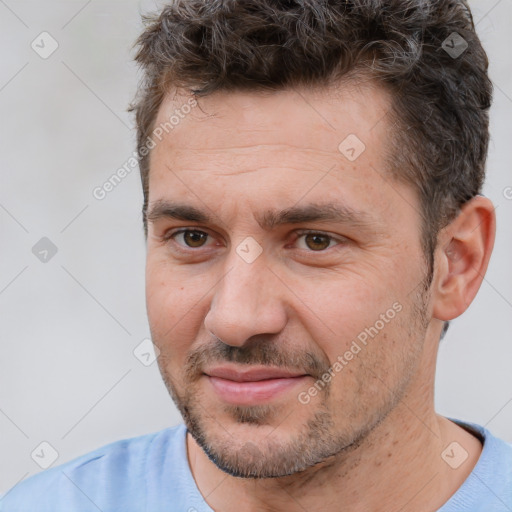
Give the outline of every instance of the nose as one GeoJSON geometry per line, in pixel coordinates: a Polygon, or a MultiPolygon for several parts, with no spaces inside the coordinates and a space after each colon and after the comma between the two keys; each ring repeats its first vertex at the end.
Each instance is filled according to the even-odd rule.
{"type": "Polygon", "coordinates": [[[253,336],[265,334],[276,334],[283,330],[286,324],[287,318],[284,295],[286,288],[273,272],[267,267],[263,253],[255,262],[248,263],[234,253],[225,267],[225,274],[215,288],[210,307],[204,321],[206,329],[225,343],[234,346],[241,346],[253,336]]]}

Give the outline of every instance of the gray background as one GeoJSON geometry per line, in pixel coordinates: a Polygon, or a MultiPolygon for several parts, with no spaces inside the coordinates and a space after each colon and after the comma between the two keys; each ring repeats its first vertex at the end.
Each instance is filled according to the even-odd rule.
{"type": "MultiPolygon", "coordinates": [[[[160,378],[156,363],[145,367],[132,352],[149,334],[144,303],[144,265],[145,251],[140,212],[142,197],[137,168],[101,201],[91,194],[128,160],[135,148],[133,118],[125,111],[134,94],[138,78],[131,46],[142,27],[139,14],[158,7],[163,2],[128,0],[32,1],[0,0],[0,107],[1,111],[0,144],[1,187],[0,192],[1,254],[0,277],[1,350],[0,375],[0,494],[22,479],[42,469],[34,460],[47,461],[53,452],[40,442],[46,441],[58,452],[57,465],[114,440],[156,431],[181,421],[160,378]],[[43,30],[49,32],[60,47],[44,60],[30,46],[43,30]],[[50,238],[58,252],[44,263],[31,250],[42,237],[50,238]]],[[[511,0],[472,2],[477,28],[491,61],[491,76],[496,88],[492,115],[492,138],[485,192],[497,206],[498,227],[497,242],[489,270],[478,297],[463,317],[454,322],[441,346],[437,379],[437,408],[443,414],[485,425],[500,437],[512,442],[512,344],[509,339],[512,326],[512,231],[509,226],[512,215],[512,188],[510,124],[512,120],[512,4],[511,0]]]]}

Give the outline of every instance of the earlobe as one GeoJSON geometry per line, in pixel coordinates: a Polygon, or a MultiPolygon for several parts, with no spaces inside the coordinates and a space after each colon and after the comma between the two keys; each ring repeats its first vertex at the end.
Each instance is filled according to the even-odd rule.
{"type": "Polygon", "coordinates": [[[436,256],[436,275],[434,280],[433,301],[433,317],[445,321],[451,320],[459,316],[469,307],[480,287],[487,269],[494,243],[495,233],[495,208],[490,200],[481,196],[477,196],[463,205],[459,214],[440,234],[436,256]]]}

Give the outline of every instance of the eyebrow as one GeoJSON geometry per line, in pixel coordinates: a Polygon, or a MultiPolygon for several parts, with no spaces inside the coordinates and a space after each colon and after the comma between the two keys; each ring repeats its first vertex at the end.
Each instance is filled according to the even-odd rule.
{"type": "MultiPolygon", "coordinates": [[[[269,230],[281,225],[314,222],[332,222],[352,225],[356,227],[366,227],[376,222],[368,213],[353,209],[349,207],[331,202],[332,203],[314,203],[301,206],[296,205],[280,211],[276,210],[268,210],[262,214],[256,216],[256,220],[262,229],[269,230]]],[[[212,222],[214,216],[207,212],[190,205],[162,200],[157,200],[149,206],[146,219],[153,223],[162,218],[166,218],[207,224],[212,222]]]]}

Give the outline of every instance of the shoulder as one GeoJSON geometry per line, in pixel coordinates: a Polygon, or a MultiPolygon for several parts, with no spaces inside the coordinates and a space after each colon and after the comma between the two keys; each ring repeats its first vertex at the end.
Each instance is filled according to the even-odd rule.
{"type": "Polygon", "coordinates": [[[457,421],[458,424],[481,439],[483,443],[483,450],[480,458],[477,464],[476,468],[480,469],[495,468],[499,468],[503,469],[505,474],[509,476],[508,481],[512,481],[512,443],[503,440],[495,436],[487,429],[477,424],[457,421]]]}
{"type": "Polygon", "coordinates": [[[470,510],[474,512],[506,512],[512,510],[512,444],[494,436],[489,430],[476,424],[452,420],[481,439],[483,443],[483,450],[477,463],[470,475],[456,493],[440,511],[449,512],[463,510],[470,510]]]}
{"type": "Polygon", "coordinates": [[[0,512],[20,512],[24,511],[39,512],[67,510],[80,511],[99,510],[113,510],[110,505],[115,504],[125,510],[132,510],[135,503],[145,499],[147,466],[149,462],[154,465],[167,456],[185,435],[184,424],[164,430],[132,438],[120,440],[97,449],[65,463],[37,474],[19,483],[0,497],[0,512]]]}

